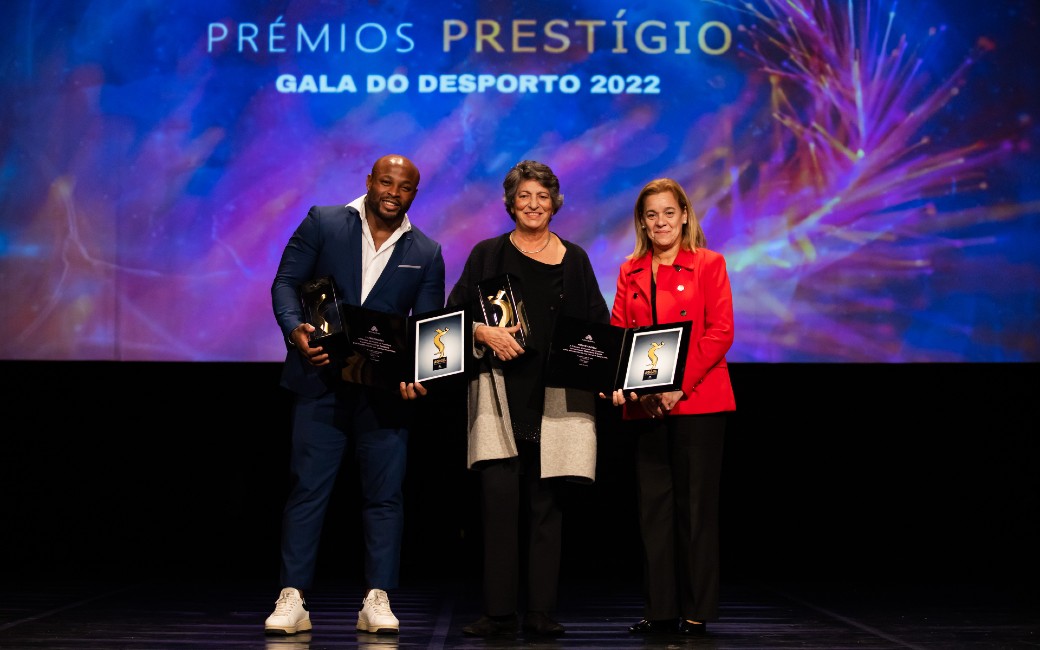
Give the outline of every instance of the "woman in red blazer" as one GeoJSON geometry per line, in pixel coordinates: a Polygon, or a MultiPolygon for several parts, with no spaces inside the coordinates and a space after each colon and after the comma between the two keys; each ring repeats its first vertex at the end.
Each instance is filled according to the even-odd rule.
{"type": "Polygon", "coordinates": [[[614,405],[623,405],[625,424],[638,430],[636,460],[639,518],[644,557],[644,617],[628,631],[642,634],[662,632],[695,635],[706,634],[706,622],[719,619],[719,560],[718,501],[726,413],[736,409],[725,355],[734,340],[732,296],[724,256],[707,248],[704,233],[682,187],[674,180],[665,178],[652,181],[641,190],[634,206],[635,250],[619,268],[611,324],[627,328],[688,321],[693,325],[681,390],[638,396],[617,391],[612,395],[614,405]]]}

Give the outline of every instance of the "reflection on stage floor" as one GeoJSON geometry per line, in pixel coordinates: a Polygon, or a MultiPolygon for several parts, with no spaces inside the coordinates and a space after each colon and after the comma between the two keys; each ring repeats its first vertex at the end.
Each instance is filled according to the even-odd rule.
{"type": "Polygon", "coordinates": [[[721,619],[711,624],[707,637],[633,636],[626,628],[641,617],[640,594],[607,586],[563,584],[558,618],[567,632],[556,639],[517,637],[486,639],[465,637],[460,629],[480,615],[479,589],[473,585],[432,584],[406,587],[391,592],[391,604],[402,625],[399,635],[373,635],[354,630],[361,589],[354,585],[314,588],[308,595],[313,631],[293,636],[265,636],[262,625],[277,595],[277,589],[241,584],[90,584],[16,585],[0,589],[0,648],[61,650],[166,649],[222,649],[309,650],[347,648],[455,648],[688,648],[737,649],[768,648],[833,649],[931,648],[946,650],[965,648],[1034,648],[1040,646],[1040,608],[1036,597],[984,588],[899,586],[724,584],[721,619]]]}

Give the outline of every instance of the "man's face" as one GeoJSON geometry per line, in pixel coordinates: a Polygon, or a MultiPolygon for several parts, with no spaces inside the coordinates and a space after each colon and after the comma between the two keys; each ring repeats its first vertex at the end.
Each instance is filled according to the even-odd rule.
{"type": "Polygon", "coordinates": [[[367,194],[366,199],[366,208],[368,213],[388,222],[400,222],[412,204],[418,189],[419,175],[414,166],[399,158],[394,157],[379,161],[366,181],[367,194]]]}

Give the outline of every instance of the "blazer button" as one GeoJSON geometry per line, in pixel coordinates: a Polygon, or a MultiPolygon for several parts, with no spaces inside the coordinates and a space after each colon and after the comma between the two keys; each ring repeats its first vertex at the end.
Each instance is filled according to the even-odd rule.
{"type": "Polygon", "coordinates": [[[680,315],[682,316],[686,316],[687,315],[687,311],[684,309],[680,311],[680,315]]]}
{"type": "Polygon", "coordinates": [[[633,299],[637,299],[639,296],[638,292],[633,294],[633,299]]]}
{"type": "Polygon", "coordinates": [[[677,286],[677,290],[680,292],[684,291],[685,289],[684,285],[681,284],[677,286]]]}

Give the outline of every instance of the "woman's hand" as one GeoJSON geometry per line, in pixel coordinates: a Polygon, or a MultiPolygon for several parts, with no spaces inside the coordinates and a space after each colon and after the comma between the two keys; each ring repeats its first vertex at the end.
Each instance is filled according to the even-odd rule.
{"type": "Polygon", "coordinates": [[[474,337],[477,342],[490,349],[500,360],[510,360],[524,353],[524,349],[516,340],[514,335],[522,328],[520,324],[509,327],[494,327],[486,325],[479,325],[474,332],[474,337]]]}
{"type": "Polygon", "coordinates": [[[648,414],[653,418],[660,418],[667,414],[685,394],[680,390],[661,393],[656,393],[639,396],[638,400],[648,414]]]}
{"type": "MultiPolygon", "coordinates": [[[[617,389],[611,393],[610,400],[611,398],[613,406],[620,406],[624,404],[626,400],[623,389],[617,389]]],[[[628,397],[628,401],[634,401],[638,399],[637,393],[631,392],[628,397]]],[[[607,399],[607,395],[601,392],[600,391],[599,397],[603,399],[607,399]]]]}

